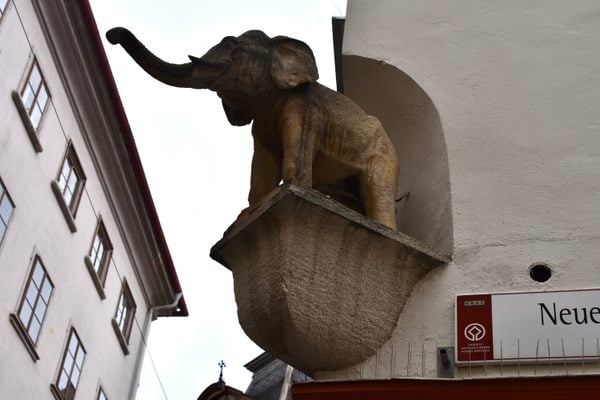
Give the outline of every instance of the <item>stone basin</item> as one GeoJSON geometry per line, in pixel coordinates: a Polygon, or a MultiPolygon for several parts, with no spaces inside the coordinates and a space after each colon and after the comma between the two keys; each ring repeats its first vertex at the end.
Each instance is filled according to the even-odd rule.
{"type": "Polygon", "coordinates": [[[316,191],[284,184],[271,193],[253,212],[232,224],[211,250],[211,257],[232,271],[240,325],[251,339],[266,351],[296,368],[306,372],[337,369],[357,364],[375,353],[390,337],[412,289],[431,269],[447,264],[450,259],[409,237],[375,222],[316,191]]]}

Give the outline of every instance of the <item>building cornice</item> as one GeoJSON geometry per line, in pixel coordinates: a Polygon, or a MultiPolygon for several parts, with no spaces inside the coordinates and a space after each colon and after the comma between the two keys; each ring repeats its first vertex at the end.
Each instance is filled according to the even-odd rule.
{"type": "Polygon", "coordinates": [[[46,34],[68,96],[74,110],[85,141],[96,168],[105,194],[116,219],[117,224],[149,306],[161,310],[160,316],[188,316],[188,310],[184,299],[181,295],[177,304],[171,311],[160,306],[172,303],[182,291],[174,265],[156,210],[128,120],[115,83],[90,5],[88,0],[50,2],[35,0],[34,3],[46,34]],[[144,249],[143,259],[135,258],[132,246],[144,249]],[[94,114],[89,110],[98,110],[94,114]]]}
{"type": "MultiPolygon", "coordinates": [[[[88,0],[80,0],[80,6],[86,25],[90,39],[96,51],[105,82],[110,92],[113,107],[121,128],[121,132],[126,145],[130,161],[137,179],[139,189],[144,201],[155,237],[163,259],[164,266],[175,294],[175,299],[182,290],[175,268],[150,191],[131,129],[106,55],[90,5],[88,0]]],[[[177,309],[170,312],[170,316],[189,316],[184,297],[180,294],[177,309]]]]}

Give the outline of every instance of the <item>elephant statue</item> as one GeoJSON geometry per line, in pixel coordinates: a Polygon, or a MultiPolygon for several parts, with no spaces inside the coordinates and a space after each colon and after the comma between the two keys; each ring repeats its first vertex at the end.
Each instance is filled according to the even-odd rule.
{"type": "Polygon", "coordinates": [[[108,30],[106,36],[111,44],[120,44],[139,65],[155,79],[171,86],[213,90],[220,97],[228,120],[232,125],[243,126],[253,121],[252,132],[254,144],[248,211],[282,182],[309,188],[314,188],[393,230],[396,226],[395,203],[398,175],[398,164],[394,147],[379,121],[374,117],[368,115],[349,98],[318,83],[318,73],[314,56],[309,46],[298,40],[281,36],[271,38],[261,31],[251,30],[238,37],[227,36],[200,58],[190,56],[190,62],[182,64],[167,63],[153,54],[127,29],[119,27],[108,30]]]}

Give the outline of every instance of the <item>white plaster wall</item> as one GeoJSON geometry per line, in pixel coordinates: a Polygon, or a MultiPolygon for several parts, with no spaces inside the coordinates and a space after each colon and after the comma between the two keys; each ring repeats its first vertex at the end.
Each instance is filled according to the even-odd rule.
{"type": "Polygon", "coordinates": [[[30,1],[17,0],[16,4],[47,82],[56,110],[50,105],[40,125],[39,137],[44,151],[35,153],[10,94],[18,88],[32,54],[12,3],[0,23],[0,175],[16,206],[0,249],[0,355],[0,399],[33,399],[52,398],[49,385],[56,381],[69,331],[72,326],[76,329],[87,352],[76,398],[95,398],[100,383],[110,399],[129,399],[131,387],[135,382],[139,350],[143,351],[141,337],[149,310],[130,258],[80,131],[78,124],[30,1]],[[36,348],[41,359],[34,363],[9,321],[9,314],[16,312],[29,272],[32,258],[36,253],[40,256],[55,286],[36,348]],[[50,187],[51,180],[55,179],[65,153],[68,137],[72,140],[87,178],[86,189],[76,215],[77,233],[71,233],[50,187]],[[88,253],[96,227],[98,214],[101,214],[114,247],[113,260],[109,269],[105,287],[106,299],[101,300],[84,265],[84,256],[88,253]],[[111,325],[120,293],[122,278],[127,280],[137,305],[136,316],[140,326],[134,323],[130,340],[128,357],[124,355],[111,325]],[[57,113],[60,118],[66,137],[60,127],[57,113]]]}
{"type": "MultiPolygon", "coordinates": [[[[361,365],[347,370],[319,374],[322,378],[345,377],[436,376],[435,347],[453,345],[454,294],[508,291],[532,291],[572,288],[600,287],[597,264],[600,258],[600,59],[600,4],[596,1],[565,2],[558,0],[488,2],[461,0],[450,1],[349,0],[344,41],[344,53],[382,61],[395,67],[409,76],[426,92],[439,112],[448,155],[454,243],[454,262],[429,274],[411,296],[391,340],[376,355],[361,365]],[[543,285],[529,278],[528,267],[535,262],[547,262],[553,269],[553,277],[543,285]]],[[[460,368],[458,376],[499,375],[498,369],[489,367],[460,368]]],[[[344,76],[346,88],[363,76],[344,76]]],[[[537,366],[537,375],[552,373],[550,366],[537,366]]],[[[571,374],[585,372],[580,365],[569,365],[571,374]]],[[[520,373],[533,374],[533,367],[521,367],[520,373]]],[[[504,374],[517,372],[505,366],[504,374]]],[[[600,372],[588,366],[586,373],[600,372]]]]}

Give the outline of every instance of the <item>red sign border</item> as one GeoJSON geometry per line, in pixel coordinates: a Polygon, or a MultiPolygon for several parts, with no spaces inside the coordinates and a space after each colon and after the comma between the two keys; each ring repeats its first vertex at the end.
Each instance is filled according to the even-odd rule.
{"type": "MultiPolygon", "coordinates": [[[[493,358],[493,347],[494,349],[493,337],[491,344],[491,353],[492,357],[479,360],[460,360],[459,334],[458,313],[458,301],[459,297],[477,297],[490,296],[489,308],[490,334],[493,318],[491,308],[491,299],[493,296],[526,294],[549,293],[581,292],[592,291],[600,291],[600,287],[593,287],[591,288],[567,289],[532,291],[501,292],[485,293],[461,293],[455,295],[454,311],[454,327],[455,363],[458,365],[472,364],[473,365],[482,365],[488,362],[491,363],[498,363],[502,361],[493,358]]],[[[504,359],[503,361],[528,363],[529,358],[522,358],[520,359],[514,358],[504,359]]],[[[575,357],[574,359],[580,360],[582,357],[575,357]]]]}

